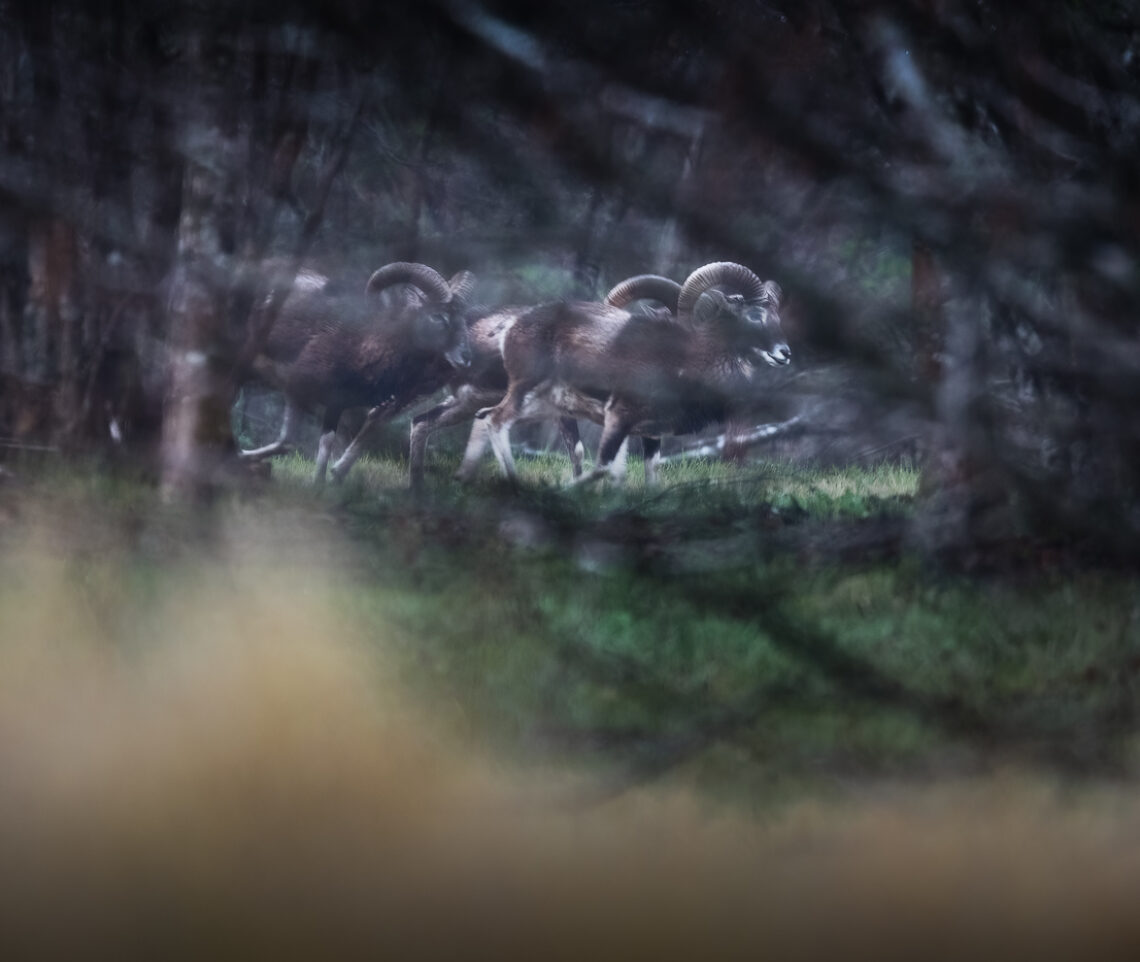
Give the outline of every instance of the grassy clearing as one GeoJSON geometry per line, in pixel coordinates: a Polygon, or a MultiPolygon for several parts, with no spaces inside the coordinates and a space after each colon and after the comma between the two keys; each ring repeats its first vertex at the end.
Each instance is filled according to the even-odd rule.
{"type": "MultiPolygon", "coordinates": [[[[661,483],[655,488],[646,488],[641,460],[631,457],[625,485],[602,484],[573,490],[565,487],[571,476],[568,458],[557,453],[517,459],[521,490],[517,495],[523,505],[560,503],[575,506],[583,521],[617,509],[655,514],[679,512],[698,523],[720,511],[736,510],[745,513],[768,507],[804,513],[814,518],[864,518],[885,512],[906,513],[918,484],[918,472],[910,463],[824,469],[767,462],[740,466],[721,461],[694,458],[665,463],[660,468],[661,483]]],[[[362,498],[378,498],[398,504],[405,496],[407,465],[403,460],[365,457],[355,466],[345,484],[331,496],[345,505],[362,498]]],[[[459,463],[458,457],[431,454],[427,466],[428,489],[434,502],[473,507],[489,492],[501,492],[504,486],[491,458],[482,465],[472,485],[458,486],[451,479],[459,463]]],[[[296,454],[274,460],[274,479],[293,490],[308,486],[312,476],[312,462],[296,454]]]]}
{"type": "MultiPolygon", "coordinates": [[[[520,459],[521,491],[506,490],[489,464],[475,485],[463,489],[448,481],[455,459],[434,458],[427,497],[413,500],[403,488],[403,464],[369,460],[344,489],[325,492],[316,502],[333,509],[360,562],[343,602],[366,619],[388,618],[412,683],[441,702],[459,727],[487,732],[511,752],[581,761],[618,774],[629,771],[689,778],[737,797],[784,799],[799,793],[844,790],[863,779],[983,770],[993,753],[1023,762],[1131,769],[1136,751],[1106,732],[1106,720],[1135,695],[1140,633],[1134,582],[1123,575],[1040,570],[1026,577],[984,581],[944,578],[903,557],[832,552],[840,537],[894,529],[910,515],[918,473],[909,465],[830,469],[683,461],[664,466],[662,487],[646,491],[634,460],[629,486],[564,490],[569,464],[560,456],[520,459]],[[724,737],[705,737],[718,712],[752,704],[750,719],[724,737]],[[669,746],[688,738],[700,748],[670,753],[669,746]]],[[[292,458],[274,468],[282,486],[303,500],[310,465],[292,458]]]]}
{"type": "Polygon", "coordinates": [[[411,496],[399,461],[364,459],[344,486],[310,490],[311,463],[295,455],[274,462],[274,481],[260,495],[219,506],[211,523],[158,506],[151,492],[96,476],[47,476],[27,505],[29,525],[49,518],[50,529],[73,541],[67,570],[91,616],[121,624],[119,635],[145,647],[138,620],[149,604],[236,525],[275,567],[335,569],[331,603],[394,658],[402,677],[448,726],[532,762],[558,759],[617,780],[668,777],[760,804],[837,791],[873,779],[982,771],[996,754],[1023,763],[1131,770],[1136,751],[1105,725],[1136,692],[1140,616],[1133,582],[1123,575],[1039,571],[1030,577],[987,582],[939,577],[904,555],[830,551],[840,537],[896,531],[911,510],[917,472],[907,466],[831,470],[689,461],[666,465],[662,487],[646,491],[632,463],[633,485],[564,490],[567,460],[550,455],[520,460],[521,491],[510,491],[489,471],[468,488],[449,482],[455,459],[435,458],[426,495],[411,496]]]}
{"type": "MultiPolygon", "coordinates": [[[[554,938],[567,954],[698,956],[723,942],[744,957],[929,957],[932,937],[953,958],[998,944],[1001,957],[1136,956],[1137,810],[1129,782],[1057,780],[1117,748],[1115,776],[1131,773],[1125,709],[1136,700],[1140,616],[1134,582],[1113,573],[1036,571],[1001,580],[946,579],[904,556],[838,560],[796,546],[906,520],[914,473],[682,466],[663,490],[564,491],[538,482],[512,493],[490,478],[462,491],[438,479],[420,500],[404,491],[400,464],[371,461],[344,489],[310,490],[306,461],[281,460],[273,484],[195,512],[161,505],[154,490],[103,476],[59,472],[5,491],[0,520],[0,929],[32,958],[114,947],[116,957],[161,955],[173,943],[199,955],[304,956],[432,948],[451,956],[474,945],[536,954],[554,938]]],[[[523,468],[556,480],[565,463],[541,458],[523,468]]]]}
{"type": "MultiPolygon", "coordinates": [[[[545,765],[513,768],[482,750],[482,722],[455,738],[475,691],[484,690],[527,728],[556,709],[619,720],[630,691],[561,694],[537,650],[554,629],[538,623],[534,640],[498,636],[487,607],[463,613],[475,652],[410,634],[407,621],[426,623],[405,592],[360,590],[328,563],[318,512],[282,531],[290,514],[263,504],[259,521],[232,505],[211,551],[162,560],[156,543],[118,542],[123,555],[64,555],[43,526],[22,542],[6,531],[0,592],[0,844],[0,922],[8,958],[106,957],[195,957],[462,956],[476,946],[499,958],[547,953],[553,940],[568,958],[608,957],[873,958],[985,957],[979,946],[1000,946],[999,958],[1134,957],[1140,934],[1133,903],[1140,873],[1133,842],[1140,818],[1134,799],[1100,791],[1068,797],[1047,783],[1008,776],[984,783],[953,782],[934,792],[888,788],[848,799],[845,807],[790,801],[757,819],[739,806],[710,810],[707,799],[678,791],[638,791],[602,806],[573,804],[584,784],[545,765]],[[417,649],[420,675],[437,671],[452,682],[416,700],[395,679],[417,649]],[[122,585],[106,575],[142,562],[149,551],[158,576],[122,585]]],[[[770,718],[748,745],[718,744],[693,761],[689,774],[706,787],[738,765],[737,790],[762,766],[752,791],[802,797],[805,781],[788,761],[835,769],[834,745],[878,752],[892,722],[882,713],[861,718],[804,708],[770,718]]],[[[617,620],[605,646],[678,678],[706,658],[673,639],[660,659],[647,652],[634,623],[617,620]]],[[[789,665],[749,651],[749,638],[720,636],[729,657],[757,672],[780,675],[789,665]]],[[[687,682],[729,698],[737,682],[714,674],[687,682]]],[[[582,627],[552,598],[551,620],[576,637],[582,627]]],[[[165,542],[181,525],[163,517],[149,524],[165,542]]],[[[587,606],[612,607],[601,582],[587,606]]],[[[930,749],[917,734],[908,749],[930,749]]]]}

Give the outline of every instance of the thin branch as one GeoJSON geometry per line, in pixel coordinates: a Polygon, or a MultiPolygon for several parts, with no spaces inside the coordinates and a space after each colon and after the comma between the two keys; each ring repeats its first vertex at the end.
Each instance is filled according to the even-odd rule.
{"type": "Polygon", "coordinates": [[[785,421],[761,425],[741,434],[734,434],[731,438],[726,434],[722,434],[710,442],[698,442],[662,459],[663,464],[688,459],[720,457],[729,442],[735,447],[749,448],[779,437],[786,436],[798,428],[797,434],[803,431],[804,415],[801,414],[785,421]]]}
{"type": "Polygon", "coordinates": [[[314,239],[322,221],[333,181],[343,167],[367,100],[366,92],[362,89],[350,118],[335,141],[334,149],[319,177],[313,201],[292,251],[286,261],[287,266],[275,283],[262,309],[255,312],[247,334],[246,340],[235,367],[235,379],[239,382],[244,378],[257,355],[263,350],[285,300],[292,289],[296,274],[314,239]]]}

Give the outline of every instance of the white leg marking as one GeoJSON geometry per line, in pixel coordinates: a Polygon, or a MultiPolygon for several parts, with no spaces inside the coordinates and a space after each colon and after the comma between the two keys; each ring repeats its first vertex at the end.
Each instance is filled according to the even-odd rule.
{"type": "Polygon", "coordinates": [[[615,456],[609,466],[609,476],[617,483],[623,483],[627,474],[628,446],[628,436],[621,444],[615,456]]]}
{"type": "Polygon", "coordinates": [[[645,461],[645,483],[647,487],[653,487],[657,485],[659,479],[657,470],[660,463],[660,449],[645,461]]]}
{"type": "Polygon", "coordinates": [[[580,439],[575,445],[570,455],[572,468],[572,474],[574,478],[581,477],[585,454],[584,445],[580,439]]]}
{"type": "Polygon", "coordinates": [[[340,483],[363,454],[363,447],[362,438],[365,431],[361,431],[346,448],[342,454],[332,466],[331,471],[332,481],[340,483]]]}
{"type": "Polygon", "coordinates": [[[489,429],[489,436],[492,448],[503,474],[508,480],[515,481],[517,477],[516,469],[510,447],[510,430],[511,424],[508,422],[497,428],[492,425],[489,429]]]}
{"type": "MultiPolygon", "coordinates": [[[[472,477],[491,439],[490,435],[491,431],[489,423],[485,418],[473,422],[462,462],[456,473],[456,478],[460,480],[467,480],[472,477]]],[[[503,464],[496,450],[496,457],[500,464],[503,464]]]]}
{"type": "Polygon", "coordinates": [[[325,480],[326,471],[332,448],[336,438],[336,430],[323,433],[320,438],[313,481],[313,486],[322,486],[325,480]]]}

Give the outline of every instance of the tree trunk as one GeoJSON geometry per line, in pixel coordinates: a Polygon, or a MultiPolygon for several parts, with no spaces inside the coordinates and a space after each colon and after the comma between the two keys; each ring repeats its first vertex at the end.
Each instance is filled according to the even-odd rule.
{"type": "Polygon", "coordinates": [[[236,444],[229,419],[235,391],[234,368],[242,341],[231,327],[227,309],[234,264],[234,224],[238,152],[234,138],[228,135],[222,121],[226,114],[220,94],[225,89],[217,78],[200,69],[200,89],[206,91],[197,116],[188,122],[189,134],[184,140],[186,156],[176,262],[168,308],[170,367],[161,441],[162,485],[165,496],[198,499],[209,496],[236,465],[236,444]]]}
{"type": "Polygon", "coordinates": [[[916,243],[914,250],[912,289],[914,314],[920,327],[916,374],[930,387],[935,420],[923,444],[917,509],[912,530],[917,546],[927,555],[970,565],[987,546],[1008,539],[1013,533],[1012,500],[1001,468],[980,426],[987,422],[980,407],[985,403],[983,321],[986,305],[980,294],[947,298],[946,280],[929,249],[916,243]]]}
{"type": "Polygon", "coordinates": [[[693,180],[700,154],[703,137],[703,126],[698,126],[687,144],[676,184],[673,193],[672,201],[658,245],[654,262],[654,270],[663,276],[672,277],[680,259],[681,241],[678,223],[678,208],[683,202],[693,180]]]}
{"type": "Polygon", "coordinates": [[[22,315],[24,276],[27,261],[26,257],[24,231],[12,218],[13,223],[0,225],[4,235],[0,239],[0,374],[13,376],[22,375],[24,368],[24,355],[22,315]]]}
{"type": "Polygon", "coordinates": [[[411,174],[411,195],[409,202],[407,231],[402,245],[397,251],[398,260],[418,261],[422,258],[423,226],[425,208],[430,207],[429,198],[430,179],[428,171],[429,159],[443,119],[443,111],[448,99],[452,94],[448,86],[452,75],[446,63],[441,69],[441,74],[425,122],[424,130],[417,146],[414,164],[411,174]]]}
{"type": "Polygon", "coordinates": [[[237,450],[230,422],[233,353],[223,332],[225,327],[221,307],[222,299],[212,278],[194,256],[187,253],[178,269],[169,306],[171,337],[171,374],[162,434],[162,481],[166,496],[200,498],[213,493],[237,450]]]}

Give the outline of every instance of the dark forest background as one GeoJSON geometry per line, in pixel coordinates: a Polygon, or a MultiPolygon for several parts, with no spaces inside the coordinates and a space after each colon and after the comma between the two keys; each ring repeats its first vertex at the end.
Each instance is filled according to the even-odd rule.
{"type": "Polygon", "coordinates": [[[1004,5],[956,0],[897,2],[449,3],[327,4],[0,4],[0,441],[6,461],[43,449],[65,457],[103,451],[148,461],[170,491],[219,485],[235,452],[231,411],[264,331],[250,321],[252,304],[267,293],[262,262],[274,256],[356,283],[380,264],[403,259],[476,272],[485,304],[600,295],[619,278],[651,270],[679,278],[708,260],[739,260],[786,289],[785,323],[798,363],[790,385],[771,382],[781,410],[757,413],[757,422],[800,415],[833,433],[904,422],[854,447],[920,455],[924,473],[918,539],[934,548],[1019,535],[1078,540],[1100,554],[1127,557],[1140,532],[1136,306],[1140,289],[1140,35],[1134,3],[1109,1],[1004,5]]]}

